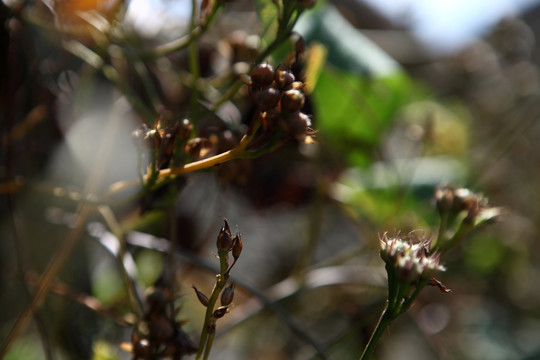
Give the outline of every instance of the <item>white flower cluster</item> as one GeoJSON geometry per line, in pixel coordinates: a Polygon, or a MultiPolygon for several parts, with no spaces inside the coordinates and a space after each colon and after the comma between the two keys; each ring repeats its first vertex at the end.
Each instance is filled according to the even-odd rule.
{"type": "Polygon", "coordinates": [[[380,243],[381,249],[380,253],[381,257],[386,263],[394,268],[398,276],[403,280],[409,282],[415,282],[421,278],[425,279],[429,279],[434,276],[437,271],[443,271],[446,269],[440,263],[440,258],[438,253],[429,254],[429,241],[424,239],[418,242],[414,243],[409,239],[405,240],[399,237],[389,238],[386,233],[380,239],[380,243]]]}

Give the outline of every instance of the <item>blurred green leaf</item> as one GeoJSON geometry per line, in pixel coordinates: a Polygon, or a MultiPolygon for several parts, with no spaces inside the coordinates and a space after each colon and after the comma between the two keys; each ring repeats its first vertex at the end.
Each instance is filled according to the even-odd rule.
{"type": "Polygon", "coordinates": [[[138,270],[139,279],[147,286],[152,286],[161,274],[163,269],[163,256],[155,251],[141,250],[137,255],[135,260],[138,270]]]}
{"type": "Polygon", "coordinates": [[[264,44],[267,44],[273,40],[277,31],[278,27],[278,9],[275,3],[271,0],[256,0],[255,5],[258,17],[262,27],[262,31],[260,33],[261,42],[264,44]]]}
{"type": "Polygon", "coordinates": [[[498,239],[491,236],[480,234],[471,239],[467,242],[467,246],[465,248],[465,254],[464,258],[465,262],[469,268],[481,274],[485,275],[491,273],[501,262],[508,252],[506,248],[498,239]]]}
{"type": "Polygon", "coordinates": [[[93,280],[92,285],[92,294],[105,306],[111,305],[121,298],[125,295],[125,288],[123,279],[119,273],[112,269],[106,268],[101,271],[98,271],[93,280]]]}
{"type": "Polygon", "coordinates": [[[330,144],[336,152],[344,154],[350,165],[356,165],[365,166],[369,164],[369,154],[382,138],[382,134],[386,131],[402,107],[423,94],[422,89],[401,72],[383,78],[369,79],[362,78],[357,75],[327,67],[321,73],[313,95],[316,107],[316,127],[330,144]]]}

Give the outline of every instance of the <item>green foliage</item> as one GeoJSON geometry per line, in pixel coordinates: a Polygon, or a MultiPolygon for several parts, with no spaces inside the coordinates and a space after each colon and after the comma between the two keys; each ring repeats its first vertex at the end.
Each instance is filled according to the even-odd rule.
{"type": "Polygon", "coordinates": [[[382,139],[382,135],[387,131],[404,105],[420,98],[426,92],[401,72],[385,77],[371,79],[327,67],[320,75],[314,92],[314,96],[317,113],[317,127],[321,132],[321,137],[329,143],[330,148],[345,156],[350,166],[366,166],[370,164],[372,152],[382,139]]]}

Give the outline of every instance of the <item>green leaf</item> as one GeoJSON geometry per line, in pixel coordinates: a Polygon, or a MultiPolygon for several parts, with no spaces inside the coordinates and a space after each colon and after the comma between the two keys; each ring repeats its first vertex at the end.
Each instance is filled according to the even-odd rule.
{"type": "Polygon", "coordinates": [[[256,12],[262,27],[262,31],[260,33],[261,41],[263,44],[267,44],[272,41],[275,36],[277,32],[278,26],[278,6],[271,0],[256,0],[255,2],[256,12]]]}
{"type": "Polygon", "coordinates": [[[349,164],[365,166],[369,164],[369,155],[374,147],[378,145],[383,134],[392,123],[396,116],[403,106],[420,96],[422,92],[406,75],[400,72],[384,77],[372,79],[367,79],[355,74],[326,67],[320,75],[313,94],[316,110],[315,126],[320,132],[321,136],[339,153],[345,154],[349,164]]]}

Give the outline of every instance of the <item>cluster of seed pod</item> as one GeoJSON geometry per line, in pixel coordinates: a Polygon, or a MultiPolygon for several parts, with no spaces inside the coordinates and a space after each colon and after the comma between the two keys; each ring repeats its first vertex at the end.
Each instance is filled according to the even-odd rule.
{"type": "Polygon", "coordinates": [[[311,120],[310,116],[302,112],[305,103],[304,82],[295,78],[293,72],[288,70],[274,69],[268,62],[254,67],[246,81],[249,85],[249,93],[252,100],[256,105],[262,121],[263,129],[268,132],[274,132],[280,129],[289,135],[302,142],[306,140],[306,137],[315,134],[311,127],[311,120]]]}
{"type": "Polygon", "coordinates": [[[132,132],[132,137],[137,148],[142,149],[147,149],[156,153],[156,169],[162,169],[168,167],[173,159],[175,151],[177,147],[178,141],[187,141],[190,137],[193,130],[193,124],[187,119],[182,119],[169,124],[162,128],[160,119],[150,128],[145,124],[140,125],[137,129],[132,132]]]}

